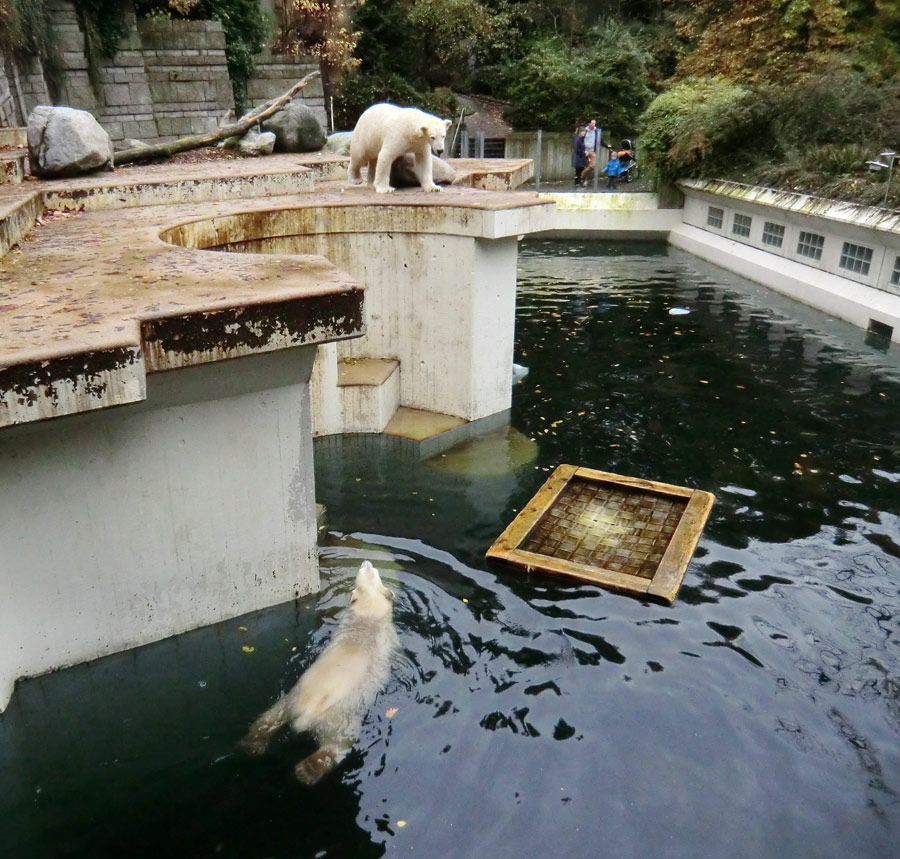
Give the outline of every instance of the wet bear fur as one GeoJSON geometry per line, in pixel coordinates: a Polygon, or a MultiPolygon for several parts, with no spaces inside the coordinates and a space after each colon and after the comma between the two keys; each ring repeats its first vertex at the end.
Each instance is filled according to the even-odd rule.
{"type": "Polygon", "coordinates": [[[338,765],[350,751],[360,732],[363,718],[389,676],[392,657],[397,647],[397,637],[392,618],[393,592],[382,584],[378,570],[366,560],[360,567],[350,601],[328,646],[304,673],[294,687],[254,721],[241,743],[242,748],[250,754],[262,754],[275,734],[288,723],[294,732],[310,732],[319,744],[317,750],[296,765],[294,774],[304,783],[313,784],[338,765]]]}

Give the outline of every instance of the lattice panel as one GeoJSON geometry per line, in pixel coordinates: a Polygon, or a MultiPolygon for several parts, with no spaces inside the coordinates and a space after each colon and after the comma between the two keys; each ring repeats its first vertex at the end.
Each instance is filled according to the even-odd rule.
{"type": "Polygon", "coordinates": [[[653,577],[680,520],[687,500],[662,497],[639,491],[575,478],[570,482],[520,548],[527,551],[649,579],[653,577]]]}

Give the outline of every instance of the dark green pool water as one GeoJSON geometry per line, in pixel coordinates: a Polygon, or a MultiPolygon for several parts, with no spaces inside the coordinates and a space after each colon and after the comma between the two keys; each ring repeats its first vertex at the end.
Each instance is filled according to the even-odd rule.
{"type": "Polygon", "coordinates": [[[323,592],[318,596],[20,685],[0,725],[0,857],[362,857],[399,854],[427,857],[826,857],[880,859],[900,855],[900,368],[896,348],[661,244],[532,242],[521,247],[516,360],[531,370],[515,387],[510,426],[425,460],[411,447],[375,435],[325,439],[317,444],[317,495],[328,511],[322,538],[323,592]],[[667,607],[484,563],[484,551],[561,461],[709,490],[718,497],[675,606],[667,607]],[[311,790],[292,781],[291,767],[310,747],[304,739],[283,737],[264,759],[244,759],[233,747],[254,716],[295,680],[328,638],[359,561],[370,558],[398,592],[395,615],[404,652],[393,678],[373,707],[355,752],[333,776],[311,790]]]}

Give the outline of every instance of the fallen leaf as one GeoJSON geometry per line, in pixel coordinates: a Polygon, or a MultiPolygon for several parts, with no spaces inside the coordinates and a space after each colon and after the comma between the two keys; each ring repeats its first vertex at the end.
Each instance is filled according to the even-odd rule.
{"type": "Polygon", "coordinates": [[[406,825],[406,821],[402,820],[398,820],[396,825],[400,828],[407,826],[406,825]]]}
{"type": "Polygon", "coordinates": [[[244,652],[249,653],[253,652],[255,648],[249,645],[245,645],[241,648],[244,652]]]}
{"type": "Polygon", "coordinates": [[[387,710],[385,714],[387,718],[393,718],[396,714],[398,712],[398,708],[392,707],[387,710]]]}

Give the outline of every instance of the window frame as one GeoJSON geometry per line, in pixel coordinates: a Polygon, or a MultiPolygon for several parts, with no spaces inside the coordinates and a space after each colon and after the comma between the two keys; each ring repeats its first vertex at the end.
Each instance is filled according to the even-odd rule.
{"type": "Polygon", "coordinates": [[[824,249],[825,236],[808,231],[801,231],[798,238],[796,254],[803,257],[817,261],[821,261],[824,249]]]}

